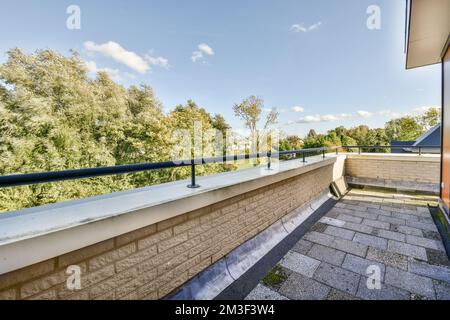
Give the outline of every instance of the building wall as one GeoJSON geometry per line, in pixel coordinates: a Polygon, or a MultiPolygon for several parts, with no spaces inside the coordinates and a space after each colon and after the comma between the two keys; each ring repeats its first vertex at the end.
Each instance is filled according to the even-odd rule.
{"type": "Polygon", "coordinates": [[[443,126],[442,133],[443,137],[442,146],[442,177],[443,187],[441,191],[441,198],[446,207],[447,211],[450,207],[450,50],[448,48],[443,60],[443,93],[442,91],[443,98],[442,115],[443,117],[442,122],[443,126]]]}
{"type": "Polygon", "coordinates": [[[380,154],[373,155],[369,154],[363,155],[348,155],[345,164],[345,175],[350,179],[349,183],[362,184],[371,184],[386,187],[409,189],[416,191],[423,191],[438,192],[439,188],[440,166],[440,160],[438,155],[398,155],[388,154],[384,155],[380,154]]]}
{"type": "Polygon", "coordinates": [[[301,206],[327,190],[334,177],[343,173],[331,164],[194,211],[183,214],[134,231],[25,268],[0,275],[0,299],[156,299],[164,297],[204,269],[220,259],[235,248],[271,225],[296,208],[301,206]],[[81,290],[73,291],[68,290],[66,283],[68,276],[65,271],[69,265],[78,265],[81,270],[81,290]]]}

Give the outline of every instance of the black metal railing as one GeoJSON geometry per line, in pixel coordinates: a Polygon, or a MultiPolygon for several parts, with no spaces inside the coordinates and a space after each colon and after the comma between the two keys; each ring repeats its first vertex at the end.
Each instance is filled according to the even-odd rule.
{"type": "Polygon", "coordinates": [[[358,149],[358,153],[361,154],[361,151],[373,149],[391,149],[391,151],[394,149],[403,149],[410,153],[417,153],[422,156],[422,151],[425,149],[439,150],[439,152],[434,152],[436,153],[440,153],[440,146],[436,145],[426,146],[422,146],[400,145],[395,145],[381,146],[373,145],[371,146],[342,146],[341,148],[349,150],[350,149],[358,149]]]}
{"type": "Polygon", "coordinates": [[[200,165],[252,159],[267,158],[267,169],[271,170],[272,158],[288,155],[293,155],[297,158],[300,154],[302,163],[306,163],[306,157],[312,155],[321,155],[325,159],[327,151],[334,150],[338,154],[340,150],[345,150],[358,149],[359,155],[362,150],[375,149],[417,149],[420,156],[423,149],[431,148],[436,149],[441,146],[424,146],[420,147],[404,146],[329,146],[323,147],[294,150],[258,153],[195,159],[179,161],[171,161],[151,163],[133,164],[103,167],[91,168],[35,173],[6,175],[0,177],[0,188],[26,185],[39,184],[60,181],[87,178],[147,171],[191,166],[191,183],[186,187],[193,188],[198,188],[199,186],[196,182],[196,165],[200,165]]]}

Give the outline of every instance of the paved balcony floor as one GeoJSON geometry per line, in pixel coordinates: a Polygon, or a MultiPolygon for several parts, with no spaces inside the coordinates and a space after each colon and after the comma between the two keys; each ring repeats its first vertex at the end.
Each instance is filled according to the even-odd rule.
{"type": "Polygon", "coordinates": [[[303,300],[334,299],[394,299],[398,300],[419,299],[450,299],[450,263],[445,252],[441,239],[426,204],[436,204],[437,198],[432,196],[405,194],[390,192],[378,189],[353,189],[340,201],[318,222],[303,237],[262,280],[246,299],[299,299],[303,300]]]}

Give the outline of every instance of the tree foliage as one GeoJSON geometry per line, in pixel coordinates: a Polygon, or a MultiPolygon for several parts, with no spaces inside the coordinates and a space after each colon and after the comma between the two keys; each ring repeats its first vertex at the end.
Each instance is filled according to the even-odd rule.
{"type": "MultiPolygon", "coordinates": [[[[174,130],[181,128],[191,129],[194,121],[199,119],[205,128],[217,127],[223,130],[228,127],[224,119],[219,116],[213,117],[190,100],[186,106],[177,106],[174,111],[166,114],[151,87],[145,85],[126,88],[112,81],[106,73],[100,72],[95,79],[89,77],[84,63],[76,53],[69,58],[50,50],[40,50],[33,54],[26,54],[18,48],[8,51],[8,60],[0,66],[0,175],[39,172],[171,160],[171,150],[177,142],[173,137],[174,130]]],[[[189,177],[187,168],[180,168],[79,180],[1,189],[0,194],[0,210],[10,210],[139,187],[189,177]]],[[[199,174],[226,170],[224,166],[210,165],[200,168],[199,174]]]]}
{"type": "MultiPolygon", "coordinates": [[[[314,148],[326,146],[378,146],[389,145],[393,140],[410,141],[416,140],[421,135],[436,125],[440,122],[440,110],[435,108],[430,108],[424,113],[415,117],[407,116],[391,120],[386,123],[384,128],[374,128],[372,129],[365,125],[361,125],[347,129],[343,125],[329,131],[325,134],[318,134],[312,128],[304,138],[304,148],[314,148]]],[[[388,152],[390,149],[367,148],[363,151],[369,151],[388,152]]],[[[289,150],[289,145],[285,140],[281,145],[283,150],[289,150]]]]}

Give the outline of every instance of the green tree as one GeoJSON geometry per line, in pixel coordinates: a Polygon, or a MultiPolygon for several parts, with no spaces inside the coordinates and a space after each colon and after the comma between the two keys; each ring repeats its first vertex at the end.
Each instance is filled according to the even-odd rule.
{"type": "Polygon", "coordinates": [[[441,110],[433,107],[434,108],[429,108],[425,113],[417,117],[417,121],[422,127],[426,131],[430,130],[432,128],[438,124],[441,120],[441,110]]]}
{"type": "Polygon", "coordinates": [[[424,129],[416,120],[416,119],[410,116],[406,116],[398,119],[391,120],[385,124],[385,128],[386,134],[388,141],[398,140],[403,141],[411,141],[415,140],[424,133],[424,129]]]}
{"type": "Polygon", "coordinates": [[[285,138],[281,139],[280,140],[280,150],[284,151],[291,150],[298,150],[302,148],[304,144],[303,140],[298,136],[296,135],[290,135],[285,138]]]}
{"type": "MultiPolygon", "coordinates": [[[[127,89],[111,80],[106,72],[99,72],[94,79],[88,76],[86,65],[75,52],[68,58],[51,50],[40,50],[32,54],[26,54],[18,48],[8,51],[8,60],[0,66],[0,175],[49,171],[148,162],[172,160],[172,150],[177,142],[172,133],[178,128],[192,128],[192,119],[199,119],[205,128],[226,127],[226,123],[218,115],[213,119],[204,109],[198,108],[192,100],[187,106],[179,106],[170,114],[164,113],[163,107],[149,85],[133,86],[127,89]]],[[[186,168],[177,168],[69,181],[0,189],[0,211],[10,210],[124,190],[188,177],[190,174],[186,168]]],[[[233,169],[229,166],[209,165],[199,167],[199,172],[203,174],[233,169]]]]}
{"type": "Polygon", "coordinates": [[[244,121],[245,125],[250,131],[251,135],[257,139],[272,125],[277,123],[277,121],[279,114],[276,110],[271,110],[265,119],[264,124],[261,131],[258,125],[260,120],[264,105],[264,101],[262,99],[255,96],[250,96],[242,101],[241,103],[234,105],[233,109],[235,116],[244,121]]]}

